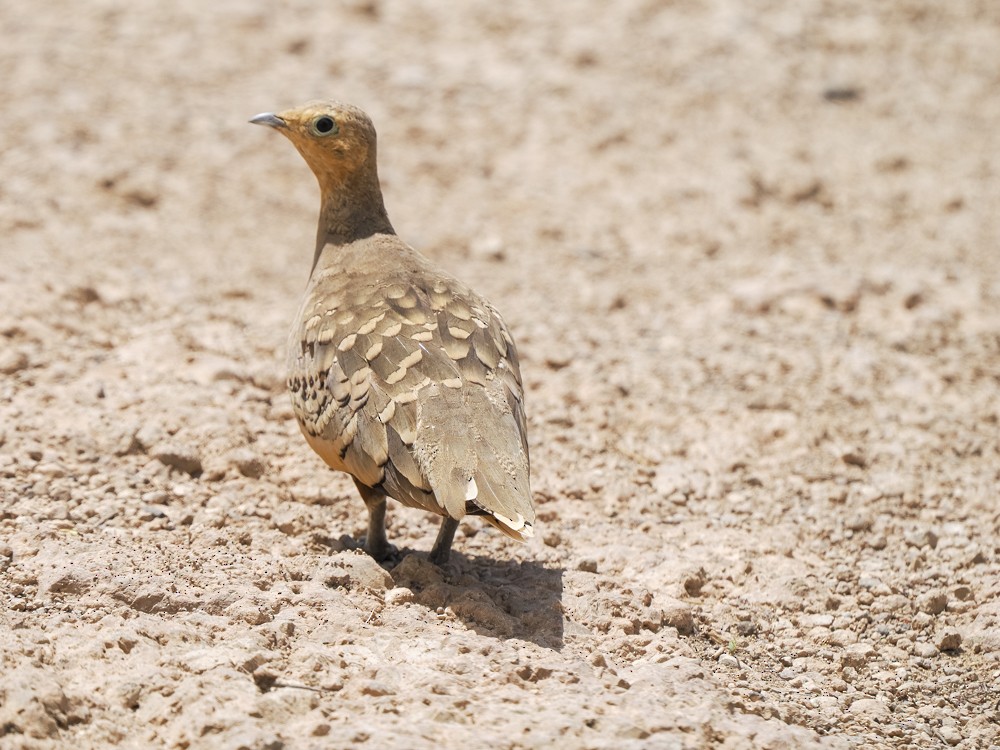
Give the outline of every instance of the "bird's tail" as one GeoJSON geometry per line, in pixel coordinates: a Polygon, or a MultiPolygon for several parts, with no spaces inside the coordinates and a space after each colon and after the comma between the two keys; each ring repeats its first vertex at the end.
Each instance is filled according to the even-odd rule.
{"type": "Polygon", "coordinates": [[[457,389],[443,388],[418,408],[435,426],[434,430],[420,431],[416,455],[438,501],[449,516],[458,520],[467,513],[480,515],[506,535],[522,542],[532,537],[535,514],[530,494],[528,459],[523,447],[519,427],[512,413],[502,411],[489,401],[484,388],[457,389]]]}

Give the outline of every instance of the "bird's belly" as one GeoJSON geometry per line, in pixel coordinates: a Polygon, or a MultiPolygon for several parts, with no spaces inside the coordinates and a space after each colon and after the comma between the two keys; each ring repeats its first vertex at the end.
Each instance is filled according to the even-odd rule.
{"type": "Polygon", "coordinates": [[[319,457],[331,468],[335,470],[350,473],[335,443],[310,434],[303,425],[299,422],[300,429],[308,444],[319,457]]]}

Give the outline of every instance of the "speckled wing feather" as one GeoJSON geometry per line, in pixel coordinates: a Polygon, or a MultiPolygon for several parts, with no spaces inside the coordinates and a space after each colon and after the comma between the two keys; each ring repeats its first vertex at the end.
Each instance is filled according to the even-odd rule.
{"type": "Polygon", "coordinates": [[[349,472],[365,486],[380,488],[402,503],[458,519],[468,512],[481,514],[504,532],[519,539],[530,536],[534,519],[528,479],[529,465],[520,371],[512,339],[497,310],[454,278],[432,268],[428,261],[394,237],[381,236],[339,248],[316,267],[290,343],[289,384],[296,416],[308,441],[332,468],[349,472]]]}

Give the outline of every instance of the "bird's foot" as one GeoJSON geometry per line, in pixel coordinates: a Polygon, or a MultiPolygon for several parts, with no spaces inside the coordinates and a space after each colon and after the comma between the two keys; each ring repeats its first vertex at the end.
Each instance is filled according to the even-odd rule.
{"type": "Polygon", "coordinates": [[[430,562],[442,568],[449,562],[451,549],[450,548],[438,549],[432,550],[428,558],[430,562]]]}
{"type": "Polygon", "coordinates": [[[456,531],[459,525],[459,521],[447,516],[443,520],[435,542],[429,556],[429,560],[436,565],[443,568],[448,562],[450,557],[452,542],[456,531]]]}
{"type": "Polygon", "coordinates": [[[398,561],[400,557],[400,553],[397,547],[387,542],[384,538],[380,540],[376,539],[370,544],[367,537],[362,537],[360,540],[361,545],[365,552],[378,562],[391,561],[398,561]]]}

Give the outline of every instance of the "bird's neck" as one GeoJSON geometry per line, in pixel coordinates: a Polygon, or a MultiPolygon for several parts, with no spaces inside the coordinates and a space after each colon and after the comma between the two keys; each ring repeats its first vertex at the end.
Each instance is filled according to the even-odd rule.
{"type": "Polygon", "coordinates": [[[377,174],[374,169],[357,172],[351,175],[319,176],[322,198],[318,225],[316,247],[313,264],[314,270],[325,247],[332,246],[342,246],[378,234],[395,234],[386,212],[377,174]]]}

